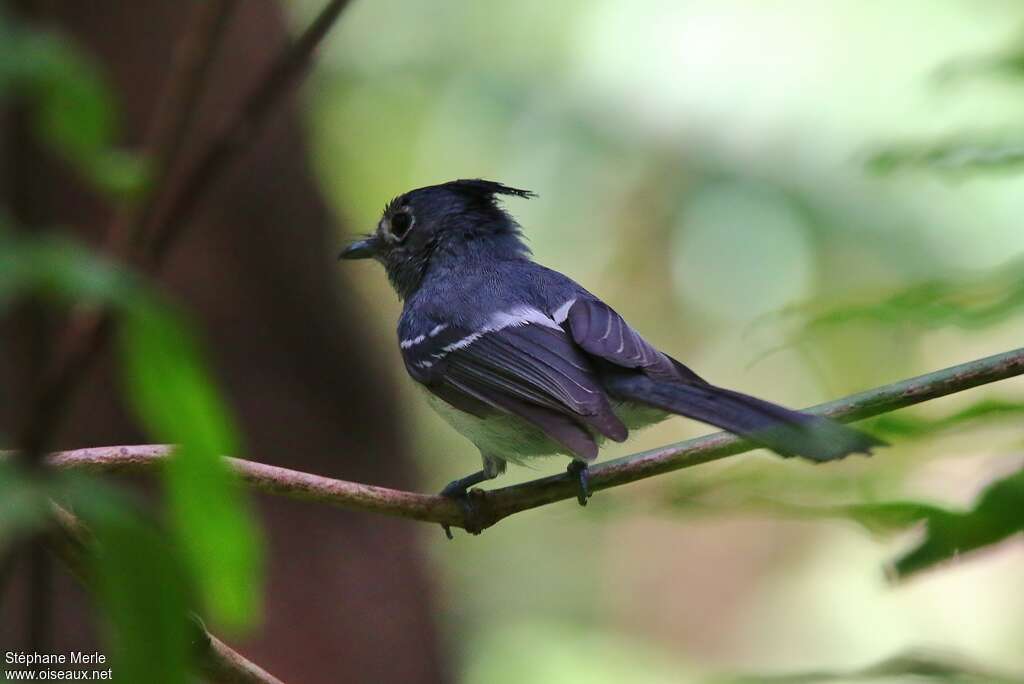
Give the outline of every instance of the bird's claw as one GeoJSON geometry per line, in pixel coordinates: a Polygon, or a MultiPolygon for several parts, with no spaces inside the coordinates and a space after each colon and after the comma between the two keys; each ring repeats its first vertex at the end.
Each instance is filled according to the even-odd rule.
{"type": "Polygon", "coordinates": [[[573,460],[567,468],[567,472],[577,478],[578,491],[577,494],[577,500],[580,506],[586,506],[591,494],[589,487],[588,467],[586,463],[579,461],[573,460]]]}
{"type": "MultiPolygon", "coordinates": [[[[479,535],[484,528],[479,519],[478,510],[473,503],[470,493],[461,481],[457,480],[450,483],[441,491],[440,495],[451,499],[458,503],[463,512],[463,528],[472,535],[479,535]]],[[[448,540],[454,539],[449,524],[440,524],[448,540]]]]}

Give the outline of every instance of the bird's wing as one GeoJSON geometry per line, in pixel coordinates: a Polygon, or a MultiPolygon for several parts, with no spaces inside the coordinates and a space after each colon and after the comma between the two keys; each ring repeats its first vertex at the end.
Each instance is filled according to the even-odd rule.
{"type": "Polygon", "coordinates": [[[589,298],[580,298],[567,305],[569,309],[565,313],[564,325],[577,345],[590,354],[622,368],[636,369],[655,379],[704,383],[696,373],[650,344],[615,311],[600,300],[589,298]]]}
{"type": "Polygon", "coordinates": [[[494,315],[486,326],[474,331],[458,325],[440,323],[419,334],[408,334],[400,343],[405,365],[411,376],[453,406],[479,414],[481,408],[486,407],[521,417],[579,456],[588,460],[596,456],[597,447],[588,428],[619,441],[626,437],[626,428],[615,415],[591,364],[569,335],[551,319],[536,309],[521,308],[515,311],[494,315]]]}

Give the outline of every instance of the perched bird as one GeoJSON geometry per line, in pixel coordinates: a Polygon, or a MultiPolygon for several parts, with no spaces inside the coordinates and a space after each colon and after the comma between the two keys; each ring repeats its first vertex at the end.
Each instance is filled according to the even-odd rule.
{"type": "Polygon", "coordinates": [[[882,444],[878,439],[827,419],[799,412],[710,384],[684,365],[652,346],[610,307],[567,276],[533,262],[517,222],[499,205],[499,195],[532,198],[532,192],[473,178],[408,191],[387,204],[375,232],[343,249],[339,259],[373,258],[381,263],[404,306],[398,325],[399,347],[408,373],[424,390],[434,410],[479,448],[484,468],[449,484],[441,493],[461,501],[469,519],[472,513],[467,488],[503,473],[507,463],[518,463],[540,456],[563,454],[573,459],[567,469],[578,478],[578,502],[584,506],[588,500],[587,464],[594,461],[605,437],[621,443],[632,431],[661,421],[675,413],[730,431],[783,456],[799,456],[815,461],[829,461],[882,444]]]}

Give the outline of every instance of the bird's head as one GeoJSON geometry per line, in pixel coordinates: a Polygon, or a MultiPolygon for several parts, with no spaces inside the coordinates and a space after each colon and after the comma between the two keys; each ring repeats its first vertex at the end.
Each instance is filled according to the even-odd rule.
{"type": "Polygon", "coordinates": [[[491,181],[472,179],[454,181],[412,190],[397,197],[387,204],[374,232],[348,246],[339,254],[340,259],[374,258],[383,264],[391,282],[400,296],[404,298],[415,292],[431,264],[456,259],[473,259],[481,257],[504,258],[522,257],[530,252],[522,241],[518,224],[499,204],[499,194],[526,198],[533,197],[534,193],[491,181]]]}

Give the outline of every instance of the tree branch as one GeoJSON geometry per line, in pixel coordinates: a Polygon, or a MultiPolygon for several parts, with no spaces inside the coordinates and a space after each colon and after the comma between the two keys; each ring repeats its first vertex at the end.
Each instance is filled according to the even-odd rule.
{"type": "Polygon", "coordinates": [[[107,249],[113,255],[128,261],[134,249],[144,242],[145,232],[168,188],[173,169],[180,158],[187,136],[198,113],[200,103],[209,73],[222,42],[222,37],[239,0],[219,0],[199,4],[193,10],[192,26],[186,33],[177,49],[165,90],[151,122],[147,137],[152,170],[152,176],[138,206],[124,205],[116,211],[108,230],[107,249]]]}
{"type": "MultiPolygon", "coordinates": [[[[344,481],[230,457],[228,462],[251,488],[271,494],[334,505],[345,509],[375,513],[461,527],[464,523],[460,507],[448,498],[344,481]]],[[[863,419],[1007,378],[1024,374],[1024,347],[858,393],[807,409],[808,412],[847,422],[863,419]]],[[[728,433],[720,432],[598,464],[590,468],[591,489],[605,489],[752,450],[758,447],[728,433]]],[[[575,480],[564,473],[486,492],[478,489],[470,491],[484,529],[515,513],[577,496],[575,480]]],[[[173,445],[144,445],[91,448],[52,454],[48,462],[59,468],[76,468],[107,472],[144,470],[154,468],[173,451],[173,445]]]]}
{"type": "Polygon", "coordinates": [[[315,51],[350,0],[331,0],[298,39],[283,52],[271,66],[264,78],[245,100],[236,114],[223,126],[222,130],[185,179],[183,188],[166,213],[154,226],[152,240],[147,256],[157,265],[174,239],[178,236],[222,172],[253,139],[277,104],[297,80],[309,63],[315,51]]]}

